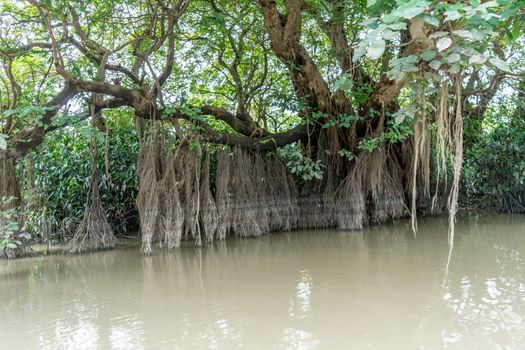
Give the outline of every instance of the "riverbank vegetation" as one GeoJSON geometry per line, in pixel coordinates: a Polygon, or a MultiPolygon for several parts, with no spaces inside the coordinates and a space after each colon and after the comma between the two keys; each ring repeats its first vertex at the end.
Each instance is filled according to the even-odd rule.
{"type": "Polygon", "coordinates": [[[119,236],[139,231],[144,254],[151,254],[154,245],[171,250],[187,239],[197,245],[230,237],[255,237],[276,231],[310,228],[358,229],[410,215],[413,232],[417,233],[417,214],[449,212],[449,243],[453,242],[455,217],[460,199],[471,200],[502,211],[525,212],[525,75],[524,58],[525,2],[518,0],[440,2],[423,0],[372,1],[318,0],[162,0],[135,2],[124,1],[0,0],[0,179],[0,256],[17,257],[34,241],[63,242],[70,253],[113,248],[119,236]]]}

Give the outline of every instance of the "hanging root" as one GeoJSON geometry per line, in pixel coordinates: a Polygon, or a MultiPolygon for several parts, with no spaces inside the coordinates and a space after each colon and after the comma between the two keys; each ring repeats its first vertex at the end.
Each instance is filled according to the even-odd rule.
{"type": "Polygon", "coordinates": [[[366,176],[368,176],[368,170],[370,162],[370,154],[363,152],[356,158],[355,163],[349,173],[342,182],[337,190],[336,198],[337,222],[338,229],[362,229],[368,222],[366,203],[366,193],[365,189],[366,183],[366,176]]]}
{"type": "Polygon", "coordinates": [[[181,197],[181,201],[184,209],[184,219],[183,230],[184,234],[187,239],[193,239],[195,244],[200,246],[202,242],[201,232],[199,223],[200,211],[200,167],[202,150],[200,144],[197,143],[196,147],[191,151],[187,142],[184,142],[179,146],[178,169],[181,169],[181,180],[183,189],[181,197]]]}
{"type": "Polygon", "coordinates": [[[68,243],[66,247],[65,252],[73,254],[94,250],[100,250],[113,248],[117,244],[117,240],[107,220],[106,214],[101,201],[98,188],[99,184],[98,179],[98,174],[95,167],[91,177],[90,186],[88,197],[88,205],[85,211],[83,219],[77,228],[72,239],[68,243]]]}
{"type": "Polygon", "coordinates": [[[229,234],[241,237],[257,237],[278,230],[290,230],[298,227],[299,209],[297,199],[297,190],[294,182],[282,161],[276,156],[266,157],[256,153],[252,154],[237,148],[231,156],[228,150],[221,152],[218,159],[216,178],[216,205],[218,218],[217,222],[216,239],[223,239],[229,234]]]}
{"type": "Polygon", "coordinates": [[[157,227],[157,218],[159,211],[159,186],[157,173],[158,171],[158,144],[158,140],[154,135],[150,135],[146,140],[141,143],[141,149],[138,162],[137,171],[139,182],[139,192],[137,198],[137,207],[141,225],[142,247],[144,254],[148,255],[152,255],[152,242],[155,231],[157,227]]]}
{"type": "Polygon", "coordinates": [[[439,100],[436,118],[436,141],[437,153],[436,165],[437,169],[436,182],[436,186],[432,200],[431,212],[434,212],[438,204],[439,196],[440,181],[442,176],[444,177],[444,190],[446,190],[447,184],[447,174],[446,170],[447,164],[447,159],[446,155],[451,149],[452,138],[450,134],[450,126],[448,110],[448,88],[449,90],[448,84],[442,84],[439,95],[439,100]]]}
{"type": "Polygon", "coordinates": [[[225,239],[231,230],[232,204],[231,186],[232,160],[229,153],[229,150],[225,150],[219,154],[216,177],[216,201],[218,220],[216,233],[217,239],[225,239]]]}
{"type": "Polygon", "coordinates": [[[374,205],[373,212],[372,221],[377,224],[401,217],[405,212],[404,195],[402,185],[402,173],[398,163],[388,156],[385,150],[379,148],[370,155],[369,176],[367,177],[368,181],[368,187],[371,195],[371,199],[374,205]]]}
{"type": "Polygon", "coordinates": [[[206,155],[202,175],[200,193],[200,221],[207,241],[212,241],[218,226],[218,216],[217,207],[210,188],[210,154],[208,150],[206,155]]]}
{"type": "Polygon", "coordinates": [[[172,249],[179,246],[182,236],[184,217],[184,212],[181,205],[179,191],[176,176],[176,159],[178,155],[178,149],[175,151],[171,149],[168,153],[164,166],[164,172],[161,185],[159,184],[160,200],[161,206],[159,224],[159,233],[161,237],[159,239],[159,245],[168,249],[172,249]]]}
{"type": "Polygon", "coordinates": [[[448,240],[450,249],[452,249],[454,242],[455,219],[458,207],[459,183],[463,159],[463,121],[461,105],[461,93],[462,89],[461,84],[461,77],[455,77],[456,99],[456,106],[454,126],[454,153],[453,176],[453,180],[448,202],[449,208],[449,221],[448,240]]]}
{"type": "Polygon", "coordinates": [[[231,184],[232,194],[232,222],[231,226],[235,234],[242,237],[260,236],[268,232],[268,218],[259,215],[259,210],[258,199],[255,191],[254,174],[254,162],[251,155],[238,148],[234,150],[235,159],[232,165],[232,180],[231,184]]]}
{"type": "Polygon", "coordinates": [[[265,165],[266,172],[263,177],[259,175],[260,179],[266,179],[268,188],[267,195],[269,199],[266,203],[265,209],[270,210],[270,230],[274,231],[279,230],[289,231],[298,227],[299,211],[297,196],[297,190],[294,182],[282,161],[276,156],[265,159],[265,165]]]}

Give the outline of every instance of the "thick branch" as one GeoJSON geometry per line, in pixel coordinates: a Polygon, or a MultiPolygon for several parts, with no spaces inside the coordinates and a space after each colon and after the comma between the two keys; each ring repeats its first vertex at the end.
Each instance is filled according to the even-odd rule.
{"type": "Polygon", "coordinates": [[[213,143],[231,146],[238,146],[243,148],[252,149],[260,151],[265,151],[274,150],[278,147],[280,147],[299,141],[303,141],[307,138],[308,132],[308,127],[305,125],[299,125],[285,132],[264,137],[258,138],[253,138],[246,136],[236,135],[232,135],[220,132],[213,129],[203,122],[196,123],[204,129],[203,133],[207,140],[213,143]]]}
{"type": "Polygon", "coordinates": [[[286,0],[286,16],[279,13],[275,1],[265,0],[258,0],[257,3],[262,10],[265,26],[271,41],[271,47],[274,52],[289,68],[298,98],[305,101],[312,110],[318,110],[327,114],[352,113],[351,103],[341,94],[337,94],[332,97],[329,87],[319,71],[315,63],[299,40],[301,32],[301,11],[304,4],[302,0],[286,0]]]}

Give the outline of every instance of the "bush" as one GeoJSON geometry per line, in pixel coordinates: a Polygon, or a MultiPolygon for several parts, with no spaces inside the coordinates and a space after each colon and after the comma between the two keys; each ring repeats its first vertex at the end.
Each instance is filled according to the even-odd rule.
{"type": "Polygon", "coordinates": [[[24,241],[30,239],[30,235],[20,229],[20,214],[18,210],[10,205],[14,199],[13,197],[9,198],[0,198],[0,258],[13,258],[19,255],[24,246],[24,241]]]}
{"type": "MultiPolygon", "coordinates": [[[[72,221],[78,223],[82,219],[85,208],[87,188],[91,172],[91,165],[90,142],[94,132],[85,125],[81,125],[71,129],[66,129],[58,131],[49,136],[46,140],[34,153],[34,167],[35,191],[38,197],[37,204],[38,209],[33,212],[30,218],[34,231],[42,231],[42,227],[45,221],[54,228],[50,231],[55,233],[65,226],[71,226],[72,221]]],[[[97,136],[99,149],[98,165],[100,182],[100,195],[110,223],[115,233],[123,233],[136,230],[138,226],[138,218],[135,206],[138,185],[136,177],[136,165],[139,149],[135,129],[132,123],[110,128],[108,153],[109,175],[105,171],[105,144],[104,135],[99,132],[97,136]]]]}
{"type": "Polygon", "coordinates": [[[481,198],[491,205],[501,210],[511,212],[525,212],[525,123],[523,118],[514,118],[513,122],[506,125],[499,125],[466,151],[463,173],[463,182],[466,195],[471,198],[481,198]]]}

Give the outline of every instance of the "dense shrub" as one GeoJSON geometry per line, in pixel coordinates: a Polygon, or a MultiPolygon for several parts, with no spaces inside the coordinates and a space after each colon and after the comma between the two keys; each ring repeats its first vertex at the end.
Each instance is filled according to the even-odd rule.
{"type": "MultiPolygon", "coordinates": [[[[59,231],[67,223],[78,223],[83,217],[86,200],[86,196],[91,170],[90,140],[94,132],[86,126],[78,126],[74,129],[65,129],[54,133],[47,138],[44,144],[34,152],[34,176],[38,205],[31,218],[35,225],[35,231],[42,230],[43,226],[52,225],[51,233],[59,231]]],[[[110,223],[114,230],[118,234],[136,230],[138,225],[135,203],[137,192],[136,165],[139,149],[135,130],[132,124],[128,124],[110,128],[107,158],[109,165],[106,172],[105,138],[101,132],[97,136],[99,151],[98,165],[100,181],[100,194],[110,223]]]]}
{"type": "Polygon", "coordinates": [[[465,158],[465,163],[463,171],[463,182],[466,195],[471,198],[482,198],[484,202],[504,211],[515,212],[525,212],[525,123],[523,118],[515,118],[505,125],[498,125],[485,135],[475,144],[466,151],[465,158]]]}

